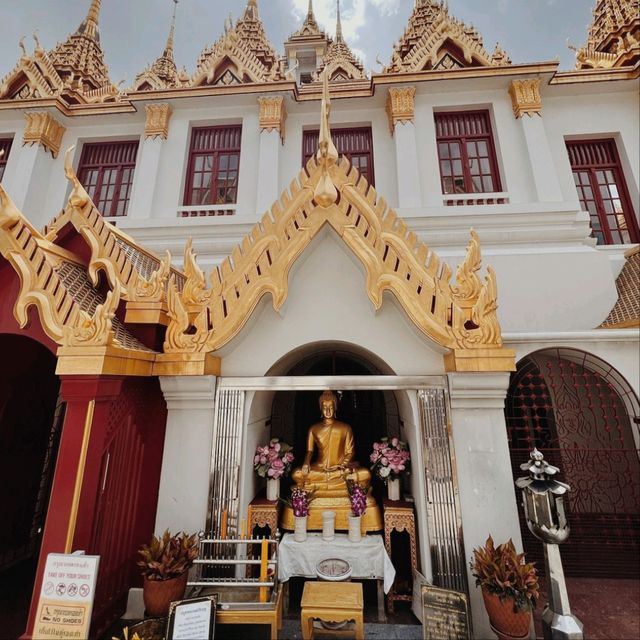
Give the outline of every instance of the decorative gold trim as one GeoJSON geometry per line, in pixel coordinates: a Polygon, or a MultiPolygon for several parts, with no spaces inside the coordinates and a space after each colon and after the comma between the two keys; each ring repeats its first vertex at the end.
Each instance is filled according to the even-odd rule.
{"type": "Polygon", "coordinates": [[[474,233],[467,258],[459,271],[458,288],[450,285],[451,270],[412,233],[345,157],[339,164],[329,128],[330,102],[327,74],[324,72],[321,126],[317,159],[312,158],[290,188],[234,250],[210,275],[211,289],[206,289],[204,275],[197,266],[189,243],[185,256],[185,273],[189,275],[182,294],[170,281],[169,290],[169,323],[164,346],[166,354],[193,354],[217,351],[239,333],[263,295],[271,292],[274,309],[278,310],[288,296],[288,274],[293,264],[326,223],[330,225],[362,262],[367,276],[367,294],[376,308],[380,308],[385,290],[394,294],[414,324],[427,336],[438,344],[458,352],[451,361],[453,366],[482,367],[485,360],[491,360],[488,370],[509,370],[516,365],[513,352],[503,349],[500,328],[497,318],[497,292],[495,274],[490,268],[484,284],[479,286],[476,273],[479,268],[479,241],[474,233]]]}
{"type": "Polygon", "coordinates": [[[50,151],[55,159],[60,149],[63,136],[66,130],[64,126],[58,122],[48,112],[26,112],[25,117],[26,122],[23,137],[23,144],[39,144],[46,150],[50,151]]]}
{"type": "Polygon", "coordinates": [[[512,80],[509,86],[509,93],[512,103],[513,112],[516,119],[521,117],[526,113],[530,118],[534,114],[541,115],[542,109],[542,104],[540,92],[540,78],[528,78],[530,79],[512,80]]]}
{"type": "Polygon", "coordinates": [[[56,354],[57,358],[56,375],[88,375],[97,376],[114,375],[147,377],[153,375],[156,352],[126,349],[117,345],[110,346],[99,346],[59,347],[56,354]]]}
{"type": "Polygon", "coordinates": [[[258,97],[259,111],[259,122],[261,131],[270,131],[275,130],[279,132],[283,145],[285,141],[285,126],[287,114],[284,96],[275,96],[273,97],[258,97]]]}
{"type": "Polygon", "coordinates": [[[153,104],[145,105],[146,117],[144,134],[146,138],[154,138],[159,137],[166,140],[168,136],[169,122],[173,111],[169,103],[161,103],[159,104],[153,104]]]}
{"type": "Polygon", "coordinates": [[[409,122],[413,123],[415,115],[415,99],[416,87],[404,87],[400,88],[389,88],[386,105],[386,110],[389,121],[389,126],[392,137],[394,134],[396,124],[409,122]]]}
{"type": "Polygon", "coordinates": [[[75,533],[78,512],[83,481],[87,455],[92,425],[95,406],[95,398],[88,402],[80,453],[77,470],[67,532],[64,553],[68,554],[72,552],[73,540],[75,533]]]}

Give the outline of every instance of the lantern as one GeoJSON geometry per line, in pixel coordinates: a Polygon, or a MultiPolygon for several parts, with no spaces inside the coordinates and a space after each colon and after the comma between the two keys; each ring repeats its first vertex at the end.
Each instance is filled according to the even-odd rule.
{"type": "Polygon", "coordinates": [[[516,479],[516,486],[522,490],[524,512],[528,528],[534,536],[543,542],[549,601],[543,610],[542,619],[543,633],[545,640],[583,640],[583,624],[571,613],[562,564],[558,545],[566,541],[570,531],[565,512],[564,496],[570,490],[570,486],[553,478],[560,472],[558,468],[546,462],[542,453],[535,448],[530,454],[530,460],[519,467],[524,471],[528,471],[530,475],[516,479]]]}

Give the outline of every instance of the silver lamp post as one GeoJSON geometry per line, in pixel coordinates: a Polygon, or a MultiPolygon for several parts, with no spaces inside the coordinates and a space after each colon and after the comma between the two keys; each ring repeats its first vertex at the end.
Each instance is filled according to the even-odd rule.
{"type": "Polygon", "coordinates": [[[560,470],[544,461],[544,455],[535,448],[530,454],[530,460],[519,467],[524,471],[528,471],[529,475],[516,479],[516,486],[522,490],[524,511],[528,528],[535,537],[543,542],[549,601],[545,606],[542,616],[544,640],[583,640],[583,625],[571,612],[561,559],[559,545],[568,539],[570,530],[565,513],[564,496],[570,489],[568,485],[553,478],[560,470]]]}

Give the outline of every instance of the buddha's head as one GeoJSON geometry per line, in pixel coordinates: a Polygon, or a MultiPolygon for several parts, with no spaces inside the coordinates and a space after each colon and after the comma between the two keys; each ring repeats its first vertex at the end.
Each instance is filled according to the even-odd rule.
{"type": "Polygon", "coordinates": [[[319,399],[319,404],[321,412],[322,417],[326,419],[331,419],[335,417],[337,408],[337,399],[334,393],[329,390],[325,390],[319,399]]]}

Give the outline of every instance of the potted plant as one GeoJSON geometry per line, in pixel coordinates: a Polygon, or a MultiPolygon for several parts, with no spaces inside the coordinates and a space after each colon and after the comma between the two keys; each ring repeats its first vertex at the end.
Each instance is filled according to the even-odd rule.
{"type": "Polygon", "coordinates": [[[166,616],[171,602],[182,598],[185,593],[189,569],[193,564],[198,555],[199,547],[199,542],[197,534],[189,535],[182,533],[173,536],[167,529],[161,537],[152,536],[151,544],[142,546],[138,552],[142,559],[137,563],[141,568],[144,579],[143,590],[143,596],[146,612],[150,616],[161,617],[166,616]]]}
{"type": "Polygon", "coordinates": [[[280,478],[288,475],[294,458],[291,445],[284,442],[280,442],[278,438],[274,438],[265,446],[261,446],[257,447],[254,457],[254,469],[260,477],[267,478],[267,499],[271,501],[277,501],[280,493],[280,478]]]}
{"type": "Polygon", "coordinates": [[[389,499],[395,501],[400,500],[400,476],[404,473],[408,471],[411,456],[407,444],[397,438],[382,438],[381,441],[373,444],[373,451],[369,458],[372,463],[371,469],[387,486],[389,499]]]}
{"type": "Polygon", "coordinates": [[[361,532],[361,519],[366,510],[366,502],[367,496],[365,491],[360,484],[355,481],[350,479],[346,479],[351,507],[351,513],[348,517],[348,539],[352,542],[360,542],[362,537],[361,532]]]}
{"type": "Polygon", "coordinates": [[[510,640],[514,638],[527,638],[533,609],[539,596],[539,587],[537,573],[534,563],[526,563],[524,553],[517,553],[512,539],[496,547],[490,535],[484,546],[473,550],[474,557],[471,563],[472,574],[476,579],[476,585],[481,587],[484,601],[492,628],[501,639],[510,640]]]}

